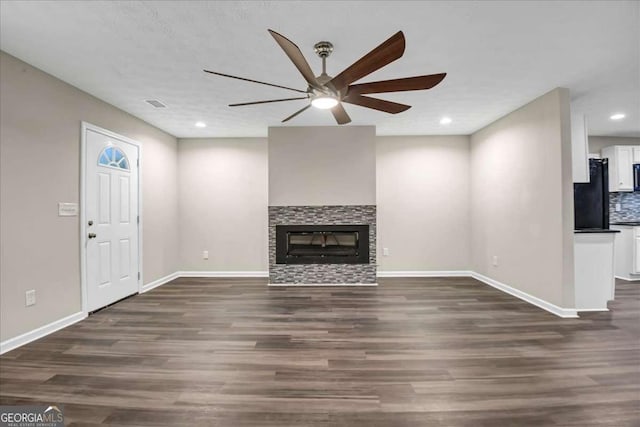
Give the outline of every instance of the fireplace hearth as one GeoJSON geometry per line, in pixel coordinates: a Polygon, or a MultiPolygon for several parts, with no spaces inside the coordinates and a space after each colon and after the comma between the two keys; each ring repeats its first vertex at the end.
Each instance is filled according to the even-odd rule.
{"type": "Polygon", "coordinates": [[[369,225],[276,225],[276,264],[369,264],[369,225]]]}

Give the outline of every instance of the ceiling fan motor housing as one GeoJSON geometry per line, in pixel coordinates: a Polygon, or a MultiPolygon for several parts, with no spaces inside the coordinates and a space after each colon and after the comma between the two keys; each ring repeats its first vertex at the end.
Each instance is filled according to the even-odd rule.
{"type": "Polygon", "coordinates": [[[327,96],[340,99],[342,94],[334,88],[326,85],[333,78],[326,73],[326,59],[332,52],[334,47],[332,43],[327,41],[320,41],[314,45],[314,51],[322,59],[323,65],[322,63],[323,68],[322,73],[316,77],[317,82],[323,87],[321,88],[314,88],[310,85],[308,90],[312,94],[312,98],[319,97],[325,97],[327,96]]]}
{"type": "Polygon", "coordinates": [[[327,57],[332,53],[333,49],[333,44],[327,41],[320,41],[314,45],[314,50],[317,55],[322,58],[326,58],[327,57]]]}

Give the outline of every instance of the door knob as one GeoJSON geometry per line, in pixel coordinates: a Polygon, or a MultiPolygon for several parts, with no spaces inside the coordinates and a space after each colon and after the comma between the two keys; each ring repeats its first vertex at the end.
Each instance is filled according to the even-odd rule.
{"type": "Polygon", "coordinates": [[[89,233],[88,236],[89,239],[95,238],[97,237],[96,233],[89,233]]]}

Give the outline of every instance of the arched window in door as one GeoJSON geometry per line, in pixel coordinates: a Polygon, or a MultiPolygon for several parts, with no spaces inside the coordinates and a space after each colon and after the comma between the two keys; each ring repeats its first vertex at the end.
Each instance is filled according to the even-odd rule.
{"type": "Polygon", "coordinates": [[[129,163],[127,158],[124,152],[119,148],[115,146],[106,146],[102,151],[99,156],[98,163],[99,165],[109,167],[125,170],[129,171],[129,163]]]}

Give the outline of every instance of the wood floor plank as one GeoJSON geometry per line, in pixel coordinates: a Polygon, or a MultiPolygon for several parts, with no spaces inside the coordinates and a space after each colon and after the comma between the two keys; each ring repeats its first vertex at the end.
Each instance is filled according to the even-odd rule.
{"type": "Polygon", "coordinates": [[[123,301],[61,331],[0,356],[0,404],[63,403],[68,426],[448,426],[640,426],[640,284],[617,281],[616,298],[606,313],[585,313],[578,319],[561,319],[469,278],[381,279],[380,286],[355,288],[268,288],[262,280],[184,278],[123,301]]]}

